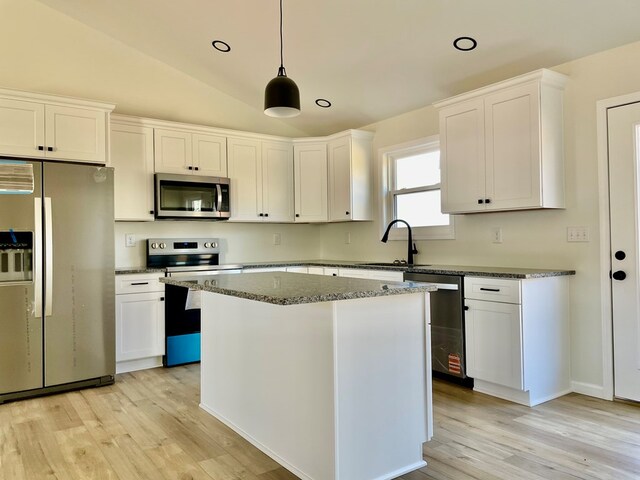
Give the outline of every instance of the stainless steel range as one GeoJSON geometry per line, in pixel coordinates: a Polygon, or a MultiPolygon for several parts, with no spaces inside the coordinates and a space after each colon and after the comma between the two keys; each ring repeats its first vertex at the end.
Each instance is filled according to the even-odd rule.
{"type": "MultiPolygon", "coordinates": [[[[242,265],[220,264],[220,242],[218,238],[152,238],[147,240],[147,268],[165,268],[168,276],[174,277],[215,276],[221,274],[242,273],[242,265]]],[[[163,358],[163,365],[169,367],[200,361],[200,307],[199,298],[200,292],[181,287],[165,285],[165,354],[163,358]]],[[[215,283],[215,277],[210,280],[215,283]]]]}

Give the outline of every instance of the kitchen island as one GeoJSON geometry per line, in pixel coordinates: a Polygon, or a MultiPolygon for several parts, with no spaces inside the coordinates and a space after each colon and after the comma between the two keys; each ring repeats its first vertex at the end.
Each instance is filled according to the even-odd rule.
{"type": "Polygon", "coordinates": [[[428,292],[436,289],[428,284],[382,281],[278,272],[187,278],[163,278],[163,282],[202,291],[202,314],[201,407],[302,479],[325,480],[359,480],[390,479],[424,466],[422,444],[430,438],[432,416],[428,292]]]}

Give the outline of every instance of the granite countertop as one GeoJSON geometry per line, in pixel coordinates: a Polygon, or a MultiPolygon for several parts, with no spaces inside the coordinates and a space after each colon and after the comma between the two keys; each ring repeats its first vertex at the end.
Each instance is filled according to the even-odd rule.
{"type": "Polygon", "coordinates": [[[118,267],[114,270],[116,275],[136,274],[147,273],[160,273],[164,275],[167,269],[161,268],[135,267],[118,267]]]}
{"type": "Polygon", "coordinates": [[[417,264],[410,267],[406,264],[395,265],[390,262],[343,261],[337,260],[307,260],[303,261],[281,262],[267,262],[244,264],[244,269],[248,271],[252,268],[259,268],[297,266],[312,266],[342,268],[349,268],[394,271],[416,273],[458,275],[481,276],[518,279],[552,277],[554,276],[575,275],[575,270],[553,269],[537,269],[529,268],[507,267],[471,266],[457,265],[417,264]]]}
{"type": "MultiPolygon", "coordinates": [[[[430,265],[417,264],[410,267],[406,265],[395,265],[391,263],[382,262],[378,263],[374,262],[335,260],[299,260],[291,261],[254,262],[242,265],[244,272],[250,272],[254,268],[270,268],[304,266],[310,266],[394,271],[403,272],[433,274],[478,276],[500,278],[511,278],[516,279],[539,278],[570,275],[575,275],[575,270],[553,269],[541,269],[510,267],[471,266],[465,265],[440,265],[436,264],[430,265]]],[[[165,269],[140,267],[125,267],[116,269],[116,275],[142,273],[165,273],[165,269]]]]}
{"type": "Polygon", "coordinates": [[[279,305],[291,305],[404,294],[438,290],[433,284],[414,282],[395,282],[316,275],[285,272],[263,272],[259,273],[246,273],[241,275],[225,274],[205,277],[181,278],[160,278],[161,282],[174,285],[279,305]]]}

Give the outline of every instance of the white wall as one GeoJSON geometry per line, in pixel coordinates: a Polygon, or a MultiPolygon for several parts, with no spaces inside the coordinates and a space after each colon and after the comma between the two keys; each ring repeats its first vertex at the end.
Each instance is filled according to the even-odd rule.
{"type": "Polygon", "coordinates": [[[258,224],[236,224],[228,222],[187,222],[158,221],[154,222],[116,222],[115,229],[116,267],[141,266],[146,265],[145,252],[146,238],[189,237],[213,237],[221,239],[221,263],[237,263],[260,262],[276,260],[311,260],[320,258],[321,237],[320,233],[323,227],[314,225],[258,224]],[[125,247],[125,234],[135,234],[137,242],[135,247],[125,247]],[[277,233],[281,235],[281,245],[273,245],[273,237],[277,233]]]}
{"type": "MultiPolygon", "coordinates": [[[[589,393],[601,393],[603,382],[602,359],[601,286],[599,197],[596,128],[596,104],[598,100],[640,91],[640,43],[635,43],[574,61],[554,68],[571,77],[565,92],[565,119],[564,124],[566,191],[566,209],[496,213],[456,216],[456,240],[417,241],[419,253],[416,263],[465,264],[496,266],[573,269],[578,273],[571,281],[572,378],[577,389],[589,393]],[[565,230],[569,226],[589,226],[591,242],[587,243],[567,243],[565,230]],[[503,244],[492,244],[491,227],[502,227],[503,244]]],[[[376,222],[368,224],[345,224],[328,226],[323,238],[322,255],[327,258],[345,259],[388,260],[406,257],[406,242],[392,242],[383,245],[379,240],[384,227],[376,222]],[[344,245],[346,231],[351,233],[352,245],[344,245]]],[[[374,151],[380,148],[438,133],[437,112],[433,107],[426,107],[365,127],[375,132],[374,151]]]]}
{"type": "Polygon", "coordinates": [[[214,89],[85,25],[34,0],[0,0],[0,86],[10,88],[100,100],[116,104],[116,113],[128,114],[286,136],[297,136],[303,133],[278,120],[265,116],[259,108],[245,104],[214,89]]]}

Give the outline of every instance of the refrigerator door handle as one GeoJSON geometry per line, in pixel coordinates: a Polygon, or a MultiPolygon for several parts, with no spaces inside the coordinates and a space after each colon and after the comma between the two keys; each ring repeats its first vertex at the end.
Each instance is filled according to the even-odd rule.
{"type": "Polygon", "coordinates": [[[34,197],[34,218],[35,222],[34,235],[34,257],[33,264],[34,290],[34,317],[38,318],[42,317],[42,233],[42,199],[38,197],[34,197]]]}
{"type": "Polygon", "coordinates": [[[52,289],[53,285],[53,243],[52,220],[52,203],[50,197],[45,197],[44,205],[45,209],[45,282],[45,316],[52,316],[52,303],[53,293],[52,289]]]}

